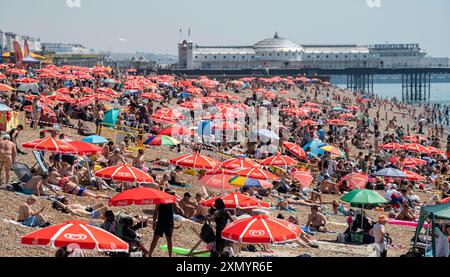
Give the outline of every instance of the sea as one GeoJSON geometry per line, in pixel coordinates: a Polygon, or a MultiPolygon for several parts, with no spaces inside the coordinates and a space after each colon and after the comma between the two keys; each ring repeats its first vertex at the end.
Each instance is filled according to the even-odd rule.
{"type": "MultiPolygon", "coordinates": [[[[403,99],[402,98],[402,87],[401,83],[374,83],[374,94],[384,98],[391,99],[395,97],[399,100],[403,99]]],[[[434,103],[440,103],[443,105],[450,105],[450,83],[432,83],[431,85],[430,98],[429,102],[434,103]]],[[[338,84],[337,85],[342,88],[346,88],[346,84],[338,84]]]]}

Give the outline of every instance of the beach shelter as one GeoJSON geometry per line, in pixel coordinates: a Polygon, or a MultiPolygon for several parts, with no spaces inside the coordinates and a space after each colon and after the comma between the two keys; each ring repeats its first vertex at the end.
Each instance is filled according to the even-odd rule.
{"type": "Polygon", "coordinates": [[[244,244],[266,244],[287,242],[296,240],[301,233],[300,226],[294,224],[284,220],[271,218],[266,215],[259,215],[257,216],[241,218],[228,225],[222,232],[222,239],[244,244]]]}
{"type": "Polygon", "coordinates": [[[326,152],[320,148],[327,145],[320,140],[316,139],[309,141],[303,148],[306,152],[307,147],[311,148],[311,154],[317,157],[319,154],[323,154],[322,155],[326,152]]]}
{"type": "Polygon", "coordinates": [[[75,245],[81,249],[96,250],[103,252],[128,252],[128,244],[114,235],[102,229],[102,228],[91,225],[83,221],[67,221],[63,224],[50,226],[33,232],[26,235],[21,238],[21,244],[33,246],[46,246],[50,245],[54,248],[58,248],[73,245],[75,245]]]}
{"type": "Polygon", "coordinates": [[[105,113],[104,119],[102,123],[107,125],[108,126],[114,126],[116,123],[120,113],[120,109],[112,109],[105,113]]]}
{"type": "Polygon", "coordinates": [[[446,220],[446,221],[450,220],[450,203],[446,203],[442,204],[438,204],[433,206],[422,206],[418,223],[415,234],[414,248],[416,246],[419,236],[420,232],[423,227],[426,220],[431,221],[431,226],[432,248],[432,252],[433,258],[436,254],[435,227],[439,220],[446,220]]]}
{"type": "Polygon", "coordinates": [[[197,130],[198,135],[201,136],[207,136],[211,135],[212,127],[212,121],[208,120],[204,120],[199,123],[199,127],[197,130]]]}

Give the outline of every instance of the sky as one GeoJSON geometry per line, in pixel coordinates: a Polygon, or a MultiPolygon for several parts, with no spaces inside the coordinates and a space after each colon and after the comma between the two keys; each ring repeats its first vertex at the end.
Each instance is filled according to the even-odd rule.
{"type": "Polygon", "coordinates": [[[251,45],[278,32],[280,37],[288,38],[300,44],[351,44],[400,43],[419,43],[433,57],[450,57],[450,1],[446,0],[126,0],[0,0],[0,7],[4,8],[0,17],[0,30],[39,37],[45,42],[79,43],[97,50],[127,53],[144,52],[163,54],[177,54],[177,43],[180,39],[180,27],[182,31],[181,38],[186,38],[190,28],[192,41],[200,45],[251,45]]]}

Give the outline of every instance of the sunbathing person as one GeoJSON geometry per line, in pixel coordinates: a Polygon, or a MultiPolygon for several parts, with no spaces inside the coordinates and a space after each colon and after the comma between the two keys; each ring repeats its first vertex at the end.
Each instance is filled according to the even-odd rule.
{"type": "Polygon", "coordinates": [[[331,181],[330,177],[327,174],[326,176],[325,174],[324,179],[320,184],[319,186],[322,193],[330,193],[334,194],[341,195],[338,184],[331,181]]]}
{"type": "Polygon", "coordinates": [[[49,176],[48,175],[45,175],[41,176],[33,176],[31,180],[30,180],[22,186],[22,191],[23,193],[29,195],[44,196],[48,195],[43,191],[43,186],[47,187],[48,189],[54,193],[54,194],[59,195],[59,191],[58,193],[52,186],[48,184],[48,180],[49,176]]]}
{"type": "Polygon", "coordinates": [[[122,164],[126,164],[125,157],[120,154],[120,150],[119,148],[115,148],[113,151],[112,155],[109,158],[108,162],[108,166],[113,166],[122,164]]]}
{"type": "Polygon", "coordinates": [[[84,188],[79,187],[78,185],[70,181],[69,178],[65,177],[61,177],[55,169],[50,169],[49,172],[49,178],[44,181],[47,182],[57,186],[61,188],[64,193],[66,193],[78,196],[86,196],[91,197],[97,199],[110,199],[110,197],[106,195],[98,195],[92,192],[91,192],[84,188]]]}
{"type": "Polygon", "coordinates": [[[327,230],[325,226],[327,224],[327,220],[323,214],[319,212],[319,208],[316,206],[312,206],[311,209],[311,214],[308,215],[308,219],[305,226],[309,226],[310,230],[313,231],[327,232],[327,230]]]}
{"type": "Polygon", "coordinates": [[[405,203],[403,204],[402,205],[402,211],[397,215],[396,219],[398,220],[411,221],[415,221],[416,217],[411,207],[406,203],[405,203]]]}
{"type": "Polygon", "coordinates": [[[97,219],[103,217],[105,212],[106,212],[107,208],[103,203],[97,204],[91,207],[84,206],[79,204],[70,203],[70,199],[66,197],[62,197],[59,201],[54,201],[52,207],[62,212],[83,217],[87,217],[97,219]]]}

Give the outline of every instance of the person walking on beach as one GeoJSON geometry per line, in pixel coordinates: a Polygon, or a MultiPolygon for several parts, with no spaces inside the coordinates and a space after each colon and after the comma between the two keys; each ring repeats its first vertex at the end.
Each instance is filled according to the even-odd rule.
{"type": "MultiPolygon", "coordinates": [[[[172,257],[172,238],[174,226],[174,214],[173,210],[174,208],[174,204],[160,204],[156,205],[155,210],[153,216],[153,226],[154,234],[153,239],[151,243],[149,252],[148,253],[148,257],[151,257],[157,245],[159,239],[165,235],[166,237],[168,249],[169,257],[172,257]]],[[[164,191],[172,195],[176,195],[171,189],[167,189],[164,191]]]]}
{"type": "Polygon", "coordinates": [[[387,244],[385,238],[386,234],[385,225],[388,221],[387,217],[385,215],[381,215],[378,219],[377,223],[375,224],[370,232],[370,233],[374,238],[376,247],[380,257],[387,257],[387,244]]]}
{"type": "Polygon", "coordinates": [[[21,132],[24,130],[24,126],[21,124],[20,123],[17,127],[10,130],[9,134],[11,141],[15,144],[17,152],[18,153],[24,155],[28,154],[27,153],[21,150],[19,147],[17,139],[20,132],[21,132]]]}
{"type": "Polygon", "coordinates": [[[225,246],[225,241],[222,237],[222,232],[225,228],[229,221],[233,223],[233,219],[231,215],[226,209],[225,203],[222,199],[218,199],[215,201],[215,205],[216,211],[212,214],[212,218],[215,222],[216,226],[216,251],[221,254],[225,246]]]}
{"type": "Polygon", "coordinates": [[[96,107],[94,111],[95,116],[96,132],[97,135],[101,135],[102,125],[101,125],[104,119],[104,114],[103,107],[100,105],[96,105],[96,107]]]}
{"type": "Polygon", "coordinates": [[[10,172],[11,166],[14,162],[15,164],[16,154],[16,147],[12,141],[11,142],[8,134],[2,136],[2,138],[0,142],[0,185],[2,184],[1,181],[1,176],[4,171],[5,175],[5,183],[9,185],[10,177],[10,172]]]}

